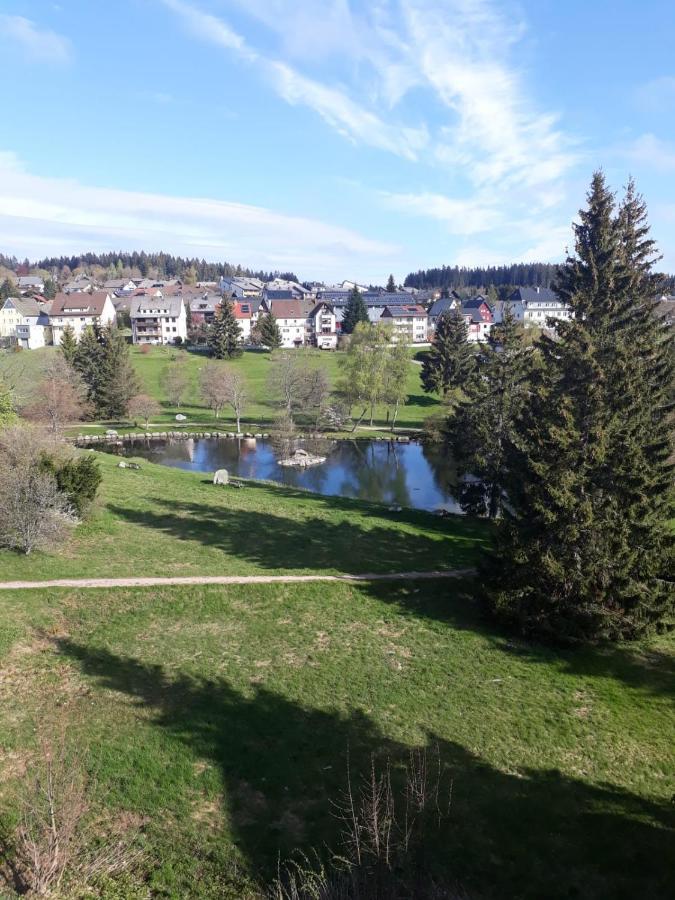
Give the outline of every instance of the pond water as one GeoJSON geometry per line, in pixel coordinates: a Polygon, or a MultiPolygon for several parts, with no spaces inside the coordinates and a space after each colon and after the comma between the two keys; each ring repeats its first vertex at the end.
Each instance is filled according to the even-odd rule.
{"type": "Polygon", "coordinates": [[[187,470],[212,473],[217,469],[224,468],[234,477],[269,480],[327,495],[350,497],[386,504],[428,510],[444,509],[454,513],[462,513],[453,493],[454,477],[452,462],[437,446],[414,443],[406,444],[383,441],[332,441],[320,452],[327,457],[324,463],[304,469],[280,466],[272,443],[263,440],[231,439],[183,439],[124,448],[126,453],[158,463],[187,470]]]}

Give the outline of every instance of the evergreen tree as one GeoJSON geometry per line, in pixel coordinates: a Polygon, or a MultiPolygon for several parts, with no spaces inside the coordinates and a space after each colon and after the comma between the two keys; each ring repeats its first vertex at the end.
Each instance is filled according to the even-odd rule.
{"type": "Polygon", "coordinates": [[[72,364],[74,368],[81,376],[87,388],[87,400],[95,411],[100,411],[102,404],[101,394],[103,379],[102,373],[104,352],[99,330],[89,326],[83,330],[73,356],[72,364]]]}
{"type": "Polygon", "coordinates": [[[282,344],[282,336],[275,317],[271,311],[261,318],[259,328],[260,340],[263,346],[267,347],[271,351],[278,349],[282,344]]]}
{"type": "Polygon", "coordinates": [[[232,304],[223,298],[214,320],[209,337],[208,345],[211,356],[217,359],[233,358],[241,355],[242,349],[240,344],[241,330],[235,316],[232,304]]]}
{"type": "Polygon", "coordinates": [[[77,350],[77,344],[72,326],[66,325],[64,328],[62,333],[60,346],[61,352],[67,363],[73,366],[77,350]]]}
{"type": "Polygon", "coordinates": [[[434,338],[430,349],[425,356],[422,366],[421,379],[424,391],[428,393],[438,393],[447,401],[452,393],[456,398],[464,389],[475,374],[477,358],[474,348],[468,341],[468,327],[463,316],[453,310],[447,310],[439,317],[434,334],[434,338]]]}
{"type": "Polygon", "coordinates": [[[6,278],[0,285],[0,301],[4,302],[8,297],[19,297],[19,292],[17,286],[10,278],[6,278]]]}
{"type": "Polygon", "coordinates": [[[9,388],[0,380],[0,428],[6,425],[12,424],[17,418],[14,409],[12,395],[9,388]]]}
{"type": "Polygon", "coordinates": [[[494,519],[502,512],[509,475],[509,447],[514,438],[517,420],[523,409],[528,392],[528,377],[532,369],[533,355],[525,341],[523,328],[508,309],[501,324],[493,326],[486,346],[481,349],[476,376],[465,383],[468,399],[461,403],[455,414],[448,419],[448,436],[459,475],[472,476],[469,480],[464,481],[460,493],[460,501],[467,511],[488,515],[494,519]]]}
{"type": "Polygon", "coordinates": [[[342,324],[342,334],[352,334],[359,323],[369,324],[367,307],[358,288],[354,287],[350,292],[344,313],[342,324]]]}
{"type": "Polygon", "coordinates": [[[396,285],[393,274],[390,274],[386,285],[386,289],[387,293],[396,293],[396,285]]]}
{"type": "Polygon", "coordinates": [[[675,366],[674,337],[654,312],[653,242],[649,241],[645,207],[631,183],[619,211],[601,173],[596,173],[575,233],[575,252],[560,270],[556,291],[573,309],[574,319],[557,324],[557,339],[543,336],[538,343],[543,365],[532,380],[532,393],[513,442],[509,508],[498,534],[497,552],[486,573],[490,607],[503,619],[528,634],[573,641],[636,638],[666,620],[673,608],[673,536],[667,525],[673,515],[672,418],[675,366]]]}
{"type": "Polygon", "coordinates": [[[107,325],[102,332],[102,362],[98,403],[99,417],[111,419],[121,419],[127,414],[130,401],[139,391],[138,380],[130,357],[129,346],[123,333],[114,325],[107,325]]]}
{"type": "Polygon", "coordinates": [[[49,278],[45,278],[44,285],[43,296],[48,299],[52,299],[56,296],[57,290],[57,286],[53,279],[49,278]]]}

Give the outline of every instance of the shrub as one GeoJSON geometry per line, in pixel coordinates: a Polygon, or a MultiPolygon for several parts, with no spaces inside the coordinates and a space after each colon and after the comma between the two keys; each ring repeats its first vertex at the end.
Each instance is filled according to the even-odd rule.
{"type": "Polygon", "coordinates": [[[48,458],[44,459],[42,465],[43,470],[52,473],[56,480],[58,488],[66,497],[80,518],[95,498],[102,476],[96,460],[91,456],[82,456],[78,459],[59,464],[48,458]]]}

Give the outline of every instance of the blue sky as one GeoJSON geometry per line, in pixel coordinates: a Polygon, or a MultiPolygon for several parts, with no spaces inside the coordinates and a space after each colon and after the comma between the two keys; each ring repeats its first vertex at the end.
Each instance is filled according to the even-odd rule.
{"type": "Polygon", "coordinates": [[[444,263],[477,264],[560,259],[571,236],[570,225],[595,167],[602,166],[617,190],[632,172],[649,204],[652,224],[668,270],[675,271],[675,8],[672,0],[396,0],[62,0],[0,0],[1,95],[4,127],[0,139],[0,251],[31,257],[96,249],[158,249],[269,269],[294,269],[301,278],[384,280],[391,271],[401,280],[408,271],[444,263]]]}

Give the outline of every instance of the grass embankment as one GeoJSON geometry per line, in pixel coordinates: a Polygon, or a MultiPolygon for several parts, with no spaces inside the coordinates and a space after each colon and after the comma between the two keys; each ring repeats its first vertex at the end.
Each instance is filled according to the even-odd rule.
{"type": "MultiPolygon", "coordinates": [[[[348,756],[353,772],[367,772],[371,753],[399,764],[412,747],[438,747],[446,781],[453,781],[451,813],[428,842],[428,865],[465,886],[470,896],[532,898],[667,898],[673,893],[670,859],[673,780],[672,642],[662,639],[634,647],[560,652],[509,640],[485,624],[461,583],[423,582],[404,584],[331,584],[0,592],[0,831],[15,828],[22,775],[38,755],[39,740],[62,732],[93,776],[92,789],[112,828],[141,827],[146,856],[134,877],[146,885],[136,895],[129,884],[113,896],[245,898],[247,873],[270,878],[280,856],[335,842],[339,829],[330,804],[345,786],[348,756]]],[[[100,455],[104,478],[99,508],[58,556],[0,554],[2,578],[24,577],[390,570],[448,567],[475,562],[487,533],[485,525],[413,512],[391,515],[378,506],[263,485],[237,490],[206,485],[202,476],[143,463],[141,472],[116,469],[116,459],[100,455]]]]}
{"type": "MultiPolygon", "coordinates": [[[[211,410],[205,406],[199,395],[199,372],[209,359],[203,354],[169,347],[152,347],[148,353],[142,353],[138,347],[131,347],[131,356],[143,390],[153,396],[161,406],[162,412],[151,420],[165,427],[170,424],[175,427],[175,415],[179,412],[187,416],[189,422],[212,427],[217,425],[226,430],[233,430],[234,422],[229,410],[224,409],[217,423],[211,410]],[[180,408],[170,403],[166,394],[165,381],[167,370],[172,360],[182,360],[191,383],[180,408]]],[[[270,354],[262,351],[245,351],[241,357],[226,364],[242,374],[246,381],[249,399],[242,421],[243,428],[269,427],[278,411],[271,401],[268,381],[271,369],[270,354]]],[[[398,430],[419,429],[426,418],[442,409],[438,399],[423,393],[420,383],[420,366],[411,359],[408,377],[408,402],[400,409],[397,425],[398,430]]],[[[16,381],[20,399],[26,400],[39,378],[39,372],[49,354],[57,352],[55,348],[46,348],[42,350],[0,355],[0,374],[4,371],[16,381]]],[[[339,362],[344,354],[306,349],[294,352],[324,368],[331,386],[335,386],[339,376],[339,362]]],[[[385,407],[377,407],[374,423],[384,434],[387,430],[387,411],[385,407]]],[[[105,429],[87,427],[85,432],[94,434],[105,429]]],[[[371,430],[363,428],[362,434],[372,434],[371,430]]],[[[411,355],[418,353],[411,347],[411,355]]]]}
{"type": "Polygon", "coordinates": [[[96,453],[104,478],[93,516],[76,530],[75,538],[57,554],[34,553],[27,557],[0,550],[1,580],[79,577],[226,575],[390,572],[473,566],[488,535],[487,524],[458,517],[442,519],[412,509],[390,514],[383,506],[346,498],[326,497],[273,484],[250,482],[242,489],[212,486],[208,475],[180,471],[141,460],[141,471],[117,468],[118,458],[104,453],[96,453]]]}

